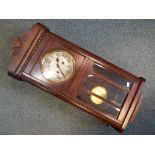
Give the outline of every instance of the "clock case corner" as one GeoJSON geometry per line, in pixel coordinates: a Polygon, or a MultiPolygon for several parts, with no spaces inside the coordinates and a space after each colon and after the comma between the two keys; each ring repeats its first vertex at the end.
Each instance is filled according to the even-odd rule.
{"type": "Polygon", "coordinates": [[[33,52],[38,45],[45,33],[46,32],[50,30],[45,26],[39,23],[35,23],[31,28],[26,31],[22,33],[17,37],[12,40],[11,45],[11,51],[9,64],[8,69],[8,75],[18,80],[22,80],[21,76],[22,74],[23,69],[24,71],[24,67],[27,64],[29,59],[30,59],[33,52]]]}

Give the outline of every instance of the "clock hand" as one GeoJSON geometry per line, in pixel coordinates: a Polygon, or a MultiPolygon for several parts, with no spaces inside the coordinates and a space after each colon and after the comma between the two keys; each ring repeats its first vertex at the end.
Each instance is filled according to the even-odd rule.
{"type": "Polygon", "coordinates": [[[57,63],[57,67],[60,71],[64,78],[66,79],[66,77],[63,72],[62,72],[58,63],[59,61],[58,56],[56,59],[57,63]]]}
{"type": "Polygon", "coordinates": [[[62,72],[60,68],[59,69],[64,78],[66,79],[66,77],[63,72],[62,72]]]}
{"type": "Polygon", "coordinates": [[[56,60],[58,64],[59,61],[59,58],[57,56],[56,60]]]}

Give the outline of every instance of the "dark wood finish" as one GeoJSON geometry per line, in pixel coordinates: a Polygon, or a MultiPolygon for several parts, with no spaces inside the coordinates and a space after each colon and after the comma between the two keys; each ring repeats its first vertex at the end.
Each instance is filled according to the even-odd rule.
{"type": "Polygon", "coordinates": [[[32,28],[27,31],[23,33],[18,37],[13,40],[8,74],[18,80],[23,80],[28,82],[52,94],[73,105],[78,107],[87,112],[101,119],[112,126],[117,130],[122,131],[126,128],[127,124],[133,120],[139,106],[142,94],[142,88],[145,82],[145,78],[140,78],[120,68],[84,49],[64,39],[49,31],[44,25],[37,23],[32,28]],[[74,74],[70,79],[63,83],[59,84],[47,81],[43,76],[41,72],[41,66],[40,66],[43,56],[45,55],[50,51],[55,49],[61,49],[65,50],[71,54],[75,60],[75,70],[74,74]],[[128,94],[121,108],[116,102],[110,101],[99,96],[86,89],[83,85],[83,81],[90,73],[102,80],[106,81],[121,91],[128,94]],[[103,111],[98,110],[97,108],[93,108],[88,105],[76,97],[82,91],[88,94],[91,94],[99,98],[114,107],[119,108],[120,112],[117,118],[111,116],[103,111]],[[92,63],[96,63],[115,73],[120,75],[126,79],[132,81],[132,88],[128,89],[124,87],[102,75],[92,70],[92,63]]]}

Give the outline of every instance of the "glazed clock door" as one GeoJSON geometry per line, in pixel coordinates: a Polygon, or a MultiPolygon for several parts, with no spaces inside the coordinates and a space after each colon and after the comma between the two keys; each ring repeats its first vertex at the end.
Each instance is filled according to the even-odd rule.
{"type": "Polygon", "coordinates": [[[37,81],[42,84],[44,88],[50,90],[50,91],[54,91],[62,95],[70,95],[69,90],[75,77],[77,76],[79,70],[85,59],[85,57],[79,54],[71,49],[60,44],[56,41],[51,39],[46,40],[48,41],[44,40],[41,42],[47,46],[42,46],[42,44],[39,45],[42,47],[39,51],[33,55],[25,71],[28,74],[37,81]],[[34,62],[34,59],[36,59],[36,62],[34,62]]]}

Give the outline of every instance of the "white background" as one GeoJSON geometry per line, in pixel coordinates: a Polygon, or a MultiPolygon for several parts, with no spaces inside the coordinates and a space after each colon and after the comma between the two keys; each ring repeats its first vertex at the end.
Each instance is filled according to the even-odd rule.
{"type": "Polygon", "coordinates": [[[16,18],[20,19],[22,18],[27,19],[31,19],[33,18],[38,19],[42,18],[49,19],[71,18],[75,19],[80,18],[84,19],[89,18],[89,19],[96,18],[94,19],[102,18],[100,19],[107,18],[113,19],[118,18],[116,19],[132,18],[137,19],[142,18],[140,19],[149,18],[154,18],[155,12],[154,4],[154,0],[24,0],[26,1],[20,0],[0,0],[0,18],[16,18]]]}
{"type": "MultiPolygon", "coordinates": [[[[100,0],[77,0],[79,1],[71,0],[46,0],[42,1],[36,0],[24,0],[26,1],[18,0],[4,0],[2,1],[0,0],[0,18],[3,19],[43,19],[41,18],[48,19],[125,19],[153,19],[155,15],[155,6],[153,0],[142,1],[144,0],[106,0],[108,1],[100,0]]],[[[126,155],[130,154],[146,154],[148,155],[155,154],[155,137],[153,136],[100,136],[5,136],[1,135],[0,138],[0,154],[17,155],[29,155],[33,154],[42,155],[52,154],[83,155],[93,155],[118,154],[122,154],[126,155]]]]}

